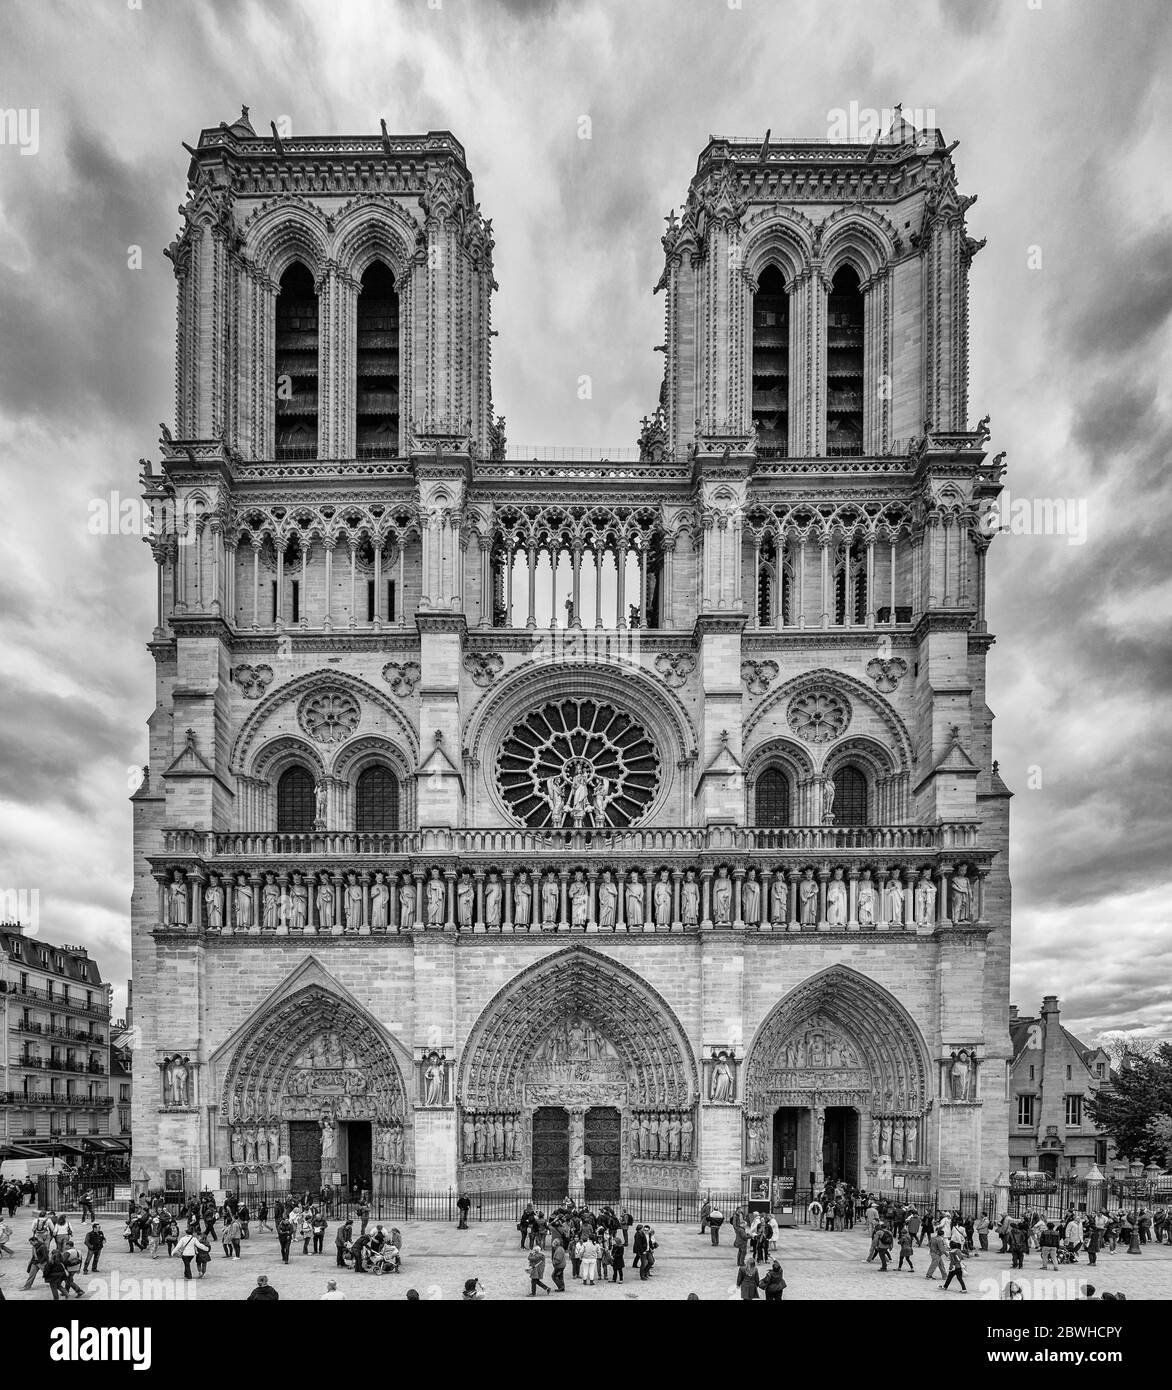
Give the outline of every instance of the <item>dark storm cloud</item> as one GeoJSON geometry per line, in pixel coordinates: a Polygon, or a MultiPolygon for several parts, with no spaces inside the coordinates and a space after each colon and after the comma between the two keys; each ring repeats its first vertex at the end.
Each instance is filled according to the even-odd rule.
{"type": "Polygon", "coordinates": [[[102,809],[102,802],[87,784],[97,768],[110,764],[112,778],[121,773],[109,794],[127,792],[123,763],[126,741],[125,723],[101,710],[88,700],[41,691],[34,700],[8,685],[0,685],[0,766],[4,766],[6,794],[26,806],[58,805],[95,811],[102,809]]]}
{"type": "Polygon", "coordinates": [[[1070,298],[1075,309],[1070,327],[1069,345],[1072,352],[1085,356],[1132,352],[1142,348],[1151,335],[1164,326],[1172,310],[1172,222],[1166,222],[1122,243],[1111,241],[1108,250],[1110,261],[1100,260],[1077,279],[1077,293],[1070,298]]]}

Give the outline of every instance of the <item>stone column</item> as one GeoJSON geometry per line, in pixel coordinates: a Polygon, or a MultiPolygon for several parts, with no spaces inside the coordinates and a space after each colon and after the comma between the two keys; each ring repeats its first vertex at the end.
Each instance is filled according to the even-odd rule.
{"type": "Polygon", "coordinates": [[[422,868],[416,868],[414,872],[416,897],[415,920],[417,929],[422,929],[425,925],[423,902],[424,892],[424,877],[422,868]]]}
{"type": "Polygon", "coordinates": [[[597,902],[597,884],[598,870],[592,863],[587,866],[588,901],[587,922],[586,927],[587,931],[597,931],[598,927],[597,902]]]}
{"type": "Polygon", "coordinates": [[[324,580],[325,592],[324,599],[323,628],[328,631],[332,628],[332,558],[336,542],[333,537],[327,537],[323,539],[325,576],[324,580]]]}
{"type": "Polygon", "coordinates": [[[672,869],[673,895],[673,903],[671,927],[672,931],[682,931],[682,891],[683,871],[678,866],[672,869]]]}
{"type": "Polygon", "coordinates": [[[371,874],[369,870],[361,870],[359,877],[362,895],[360,935],[370,935],[370,898],[371,874]]]}
{"type": "Polygon", "coordinates": [[[536,589],[536,570],[537,548],[531,541],[527,548],[528,566],[528,613],[526,627],[532,629],[536,627],[535,605],[536,589]]]}
{"type": "Polygon", "coordinates": [[[582,553],[582,546],[580,542],[574,541],[571,547],[572,577],[572,590],[571,594],[572,610],[572,618],[570,626],[577,627],[582,627],[580,608],[580,577],[582,553]]]}
{"type": "Polygon", "coordinates": [[[584,1193],[585,1176],[584,1120],[585,1116],[585,1107],[570,1107],[569,1112],[570,1188],[572,1194],[584,1193]]]}
{"type": "Polygon", "coordinates": [[[940,863],[937,870],[939,881],[937,899],[937,923],[941,925],[951,925],[950,913],[950,905],[948,899],[950,878],[952,867],[951,863],[940,863]]]}
{"type": "Polygon", "coordinates": [[[732,920],[733,926],[739,929],[744,929],[742,897],[742,887],[745,871],[744,866],[735,866],[733,872],[733,887],[732,920]]]}
{"type": "Polygon", "coordinates": [[[625,569],[627,554],[627,547],[625,538],[621,537],[617,540],[615,549],[616,567],[616,603],[617,607],[616,622],[616,628],[621,631],[627,627],[625,599],[625,569]]]}
{"type": "Polygon", "coordinates": [[[189,920],[193,929],[198,932],[203,929],[203,895],[204,875],[201,869],[190,869],[186,875],[189,886],[189,895],[190,907],[189,920]]]}
{"type": "Polygon", "coordinates": [[[445,866],[444,875],[446,886],[446,904],[445,929],[456,930],[455,894],[456,872],[454,866],[445,866]]]}
{"type": "Polygon", "coordinates": [[[880,866],[876,871],[876,890],[878,901],[878,909],[876,913],[876,930],[881,931],[889,931],[889,923],[886,915],[888,908],[886,890],[886,883],[888,876],[888,869],[880,866]]]}
{"type": "Polygon", "coordinates": [[[502,873],[503,886],[502,891],[503,904],[502,923],[502,931],[511,933],[513,929],[513,869],[505,866],[502,873]]]}
{"type": "Polygon", "coordinates": [[[484,894],[485,872],[482,867],[477,867],[474,872],[475,892],[475,908],[473,930],[482,932],[486,930],[484,907],[484,894]]]}
{"type": "Polygon", "coordinates": [[[602,579],[601,572],[602,560],[605,553],[605,547],[595,546],[592,552],[595,568],[595,591],[596,609],[595,628],[600,629],[604,627],[602,608],[602,579]]]}
{"type": "Polygon", "coordinates": [[[848,916],[847,929],[853,931],[859,931],[859,925],[857,913],[859,870],[856,864],[848,868],[848,916]]]}
{"type": "Polygon", "coordinates": [[[559,914],[557,929],[568,930],[570,923],[568,911],[568,892],[569,870],[564,867],[558,871],[559,883],[559,914]]]}
{"type": "Polygon", "coordinates": [[[817,872],[819,886],[818,903],[818,919],[817,924],[818,930],[823,931],[830,930],[826,915],[827,905],[827,887],[830,876],[830,868],[824,864],[817,872]]]}
{"type": "Polygon", "coordinates": [[[643,896],[643,932],[655,931],[653,903],[653,892],[654,870],[647,867],[644,871],[643,896]]]}
{"type": "Polygon", "coordinates": [[[817,1103],[811,1110],[811,1166],[815,1175],[815,1186],[820,1187],[825,1179],[823,1167],[823,1146],[819,1139],[824,1138],[825,1106],[817,1103]]]}
{"type": "Polygon", "coordinates": [[[801,931],[801,925],[798,913],[798,886],[801,876],[800,870],[793,868],[788,871],[790,912],[789,931],[801,931]]]}
{"type": "Polygon", "coordinates": [[[344,916],[343,911],[344,889],[344,878],[341,871],[335,871],[332,877],[333,887],[334,917],[334,923],[331,934],[339,936],[344,934],[344,916]]]}
{"type": "Polygon", "coordinates": [[[710,929],[714,926],[711,917],[710,896],[713,871],[710,867],[705,867],[700,870],[701,890],[700,925],[702,929],[710,929]]]}

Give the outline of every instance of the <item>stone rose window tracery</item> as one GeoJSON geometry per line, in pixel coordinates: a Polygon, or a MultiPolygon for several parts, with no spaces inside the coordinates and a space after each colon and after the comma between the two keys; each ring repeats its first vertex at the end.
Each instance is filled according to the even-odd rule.
{"type": "Polygon", "coordinates": [[[605,701],[571,698],[549,703],[530,713],[507,734],[497,755],[496,780],[506,804],[520,822],[534,828],[625,826],[639,822],[654,798],[660,782],[660,759],[648,730],[629,715],[605,701]]]}
{"type": "Polygon", "coordinates": [[[850,720],[850,710],[845,700],[829,690],[818,690],[795,696],[788,705],[787,718],[788,725],[798,737],[809,743],[824,743],[836,738],[844,732],[850,720]]]}
{"type": "Polygon", "coordinates": [[[304,731],[317,742],[326,744],[342,742],[353,732],[359,723],[361,712],[357,700],[345,690],[327,689],[313,692],[302,701],[298,713],[299,723],[304,731]]]}

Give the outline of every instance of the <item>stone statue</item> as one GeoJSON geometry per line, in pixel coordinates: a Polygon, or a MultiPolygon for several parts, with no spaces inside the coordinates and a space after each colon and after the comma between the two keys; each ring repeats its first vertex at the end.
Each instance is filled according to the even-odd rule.
{"type": "Polygon", "coordinates": [[[905,1161],[910,1164],[915,1164],[917,1160],[918,1138],[918,1126],[914,1120],[908,1120],[905,1124],[905,1161]]]}
{"type": "Polygon", "coordinates": [[[493,1139],[492,1150],[494,1158],[501,1159],[506,1158],[505,1143],[505,1128],[502,1116],[498,1113],[493,1118],[493,1139]]]}
{"type": "Polygon", "coordinates": [[[972,885],[964,870],[966,866],[960,865],[952,878],[950,895],[951,907],[951,920],[955,923],[966,923],[972,921],[972,885]]]}
{"type": "Polygon", "coordinates": [[[694,1125],[689,1115],[685,1114],[682,1120],[680,1140],[681,1152],[681,1158],[687,1162],[691,1159],[694,1125]]]}
{"type": "Polygon", "coordinates": [[[681,894],[682,900],[682,922],[685,927],[698,925],[700,906],[700,893],[699,886],[695,881],[695,873],[689,868],[686,872],[681,894]]]}
{"type": "Polygon", "coordinates": [[[641,1157],[641,1116],[637,1113],[632,1115],[630,1131],[632,1156],[635,1158],[641,1157]]]}
{"type": "Polygon", "coordinates": [[[640,1157],[645,1158],[650,1158],[652,1153],[651,1126],[649,1116],[644,1112],[640,1117],[639,1127],[640,1143],[640,1157]]]}
{"type": "Polygon", "coordinates": [[[176,868],[173,873],[173,881],[168,888],[168,916],[169,924],[174,927],[186,927],[188,919],[187,886],[182,871],[176,868]]]}
{"type": "Polygon", "coordinates": [[[734,1079],[727,1052],[721,1052],[715,1061],[712,1071],[710,1090],[710,1099],[714,1102],[731,1102],[733,1098],[733,1089],[734,1079]]]}
{"type": "Polygon", "coordinates": [[[667,1114],[661,1114],[658,1123],[658,1135],[657,1156],[662,1159],[669,1157],[670,1135],[670,1122],[667,1114]]]}
{"type": "Polygon", "coordinates": [[[329,881],[328,876],[323,875],[315,895],[319,931],[329,931],[333,928],[335,903],[333,886],[329,881]]]}
{"type": "Polygon", "coordinates": [[[892,1128],[893,1128],[891,1118],[884,1117],[881,1122],[880,1145],[880,1156],[889,1156],[891,1152],[892,1128]]]}
{"type": "Polygon", "coordinates": [[[825,1111],[820,1107],[816,1112],[815,1153],[815,1161],[817,1168],[822,1166],[824,1151],[825,1111]]]}
{"type": "Polygon", "coordinates": [[[563,824],[566,810],[561,776],[551,775],[546,780],[546,800],[550,810],[550,819],[549,823],[552,828],[558,828],[563,824]]]}
{"type": "Polygon", "coordinates": [[[224,890],[215,874],[210,876],[209,885],[204,892],[206,925],[208,929],[218,931],[222,929],[223,923],[225,899],[224,890]]]}
{"type": "Polygon", "coordinates": [[[362,889],[357,880],[356,874],[350,872],[344,894],[344,906],[345,928],[347,932],[356,933],[360,930],[362,919],[362,889]]]}
{"type": "Polygon", "coordinates": [[[332,1165],[336,1156],[336,1129],[332,1118],[327,1112],[323,1112],[320,1118],[319,1124],[322,1134],[321,1159],[323,1172],[328,1173],[333,1172],[332,1165]]]}
{"type": "Polygon", "coordinates": [[[426,903],[427,925],[431,927],[444,925],[444,921],[446,897],[445,886],[440,876],[440,871],[438,867],[432,867],[426,889],[426,903]]]}
{"type": "Polygon", "coordinates": [[[510,1160],[515,1156],[514,1152],[516,1127],[514,1118],[512,1114],[505,1114],[503,1122],[503,1157],[510,1160]]]}
{"type": "Polygon", "coordinates": [[[950,1090],[952,1099],[958,1101],[966,1101],[971,1098],[970,1093],[972,1070],[970,1056],[967,1050],[963,1048],[951,1054],[951,1065],[949,1070],[950,1090]]]}
{"type": "Polygon", "coordinates": [[[625,909],[627,926],[633,928],[642,926],[644,917],[644,891],[637,870],[631,869],[625,891],[625,909]]]}
{"type": "Polygon", "coordinates": [[[252,1127],[245,1134],[245,1162],[255,1165],[259,1162],[259,1137],[257,1127],[252,1127]]]}
{"type": "Polygon", "coordinates": [[[541,887],[542,921],[543,926],[558,924],[559,912],[560,894],[558,882],[555,875],[551,872],[546,874],[541,887]]]}
{"type": "Polygon", "coordinates": [[[930,924],[934,922],[937,891],[932,879],[930,870],[924,869],[914,890],[914,918],[917,924],[930,924]]]}
{"type": "Polygon", "coordinates": [[[234,1165],[243,1162],[244,1144],[242,1132],[234,1124],[229,1133],[229,1152],[230,1162],[234,1165]]]}
{"type": "Polygon", "coordinates": [[[292,877],[293,881],[289,891],[289,925],[291,930],[302,931],[306,928],[308,917],[308,889],[300,873],[295,872],[292,877]]]}
{"type": "Polygon", "coordinates": [[[713,921],[715,925],[729,925],[731,920],[732,883],[728,876],[728,868],[722,865],[718,871],[712,887],[712,905],[713,921]]]}
{"type": "Polygon", "coordinates": [[[894,1124],[892,1140],[892,1161],[898,1165],[904,1161],[904,1126],[898,1119],[894,1124]]]}
{"type": "Polygon", "coordinates": [[[514,885],[514,924],[519,927],[529,927],[531,913],[533,889],[528,877],[528,872],[523,869],[514,885]]]}
{"type": "Polygon", "coordinates": [[[599,775],[595,781],[591,814],[595,828],[607,824],[607,809],[612,799],[609,778],[599,775]]]}
{"type": "Polygon", "coordinates": [[[494,872],[489,875],[485,890],[485,924],[491,928],[499,928],[501,923],[502,885],[499,876],[494,872]]]}
{"type": "Polygon", "coordinates": [[[618,891],[613,881],[610,870],[604,870],[597,888],[599,915],[599,928],[613,930],[615,926],[618,891]]]}
{"type": "Polygon", "coordinates": [[[764,1162],[764,1143],[761,1123],[754,1117],[747,1120],[747,1161],[750,1166],[757,1166],[764,1162]]]}
{"type": "Polygon", "coordinates": [[[314,793],[315,797],[315,811],[314,830],[324,830],[326,826],[327,804],[327,785],[324,780],[320,780],[315,783],[314,793]]]}
{"type": "Polygon", "coordinates": [[[265,873],[265,884],[262,890],[262,929],[268,931],[276,931],[279,924],[281,912],[281,888],[276,884],[273,873],[265,873]]]}
{"type": "Polygon", "coordinates": [[[814,879],[814,872],[812,868],[807,868],[799,885],[799,920],[802,925],[816,925],[817,920],[818,898],[819,891],[817,883],[814,879]]]}
{"type": "Polygon", "coordinates": [[[858,919],[860,927],[875,925],[876,900],[876,893],[875,886],[871,879],[871,873],[870,869],[865,869],[861,880],[858,885],[857,900],[858,919]]]}
{"type": "Polygon", "coordinates": [[[474,923],[475,889],[471,876],[468,872],[463,872],[460,877],[457,888],[457,920],[460,930],[472,930],[474,923]]]}
{"type": "Polygon", "coordinates": [[[474,1124],[470,1116],[466,1113],[462,1122],[463,1157],[465,1162],[475,1161],[475,1133],[474,1124]]]}
{"type": "Polygon", "coordinates": [[[880,1155],[881,1133],[881,1124],[879,1118],[876,1117],[871,1120],[871,1157],[877,1159],[880,1155]]]}
{"type": "Polygon", "coordinates": [[[783,871],[779,868],[774,872],[770,892],[770,923],[783,923],[787,920],[786,916],[787,908],[787,887],[783,871]]]}
{"type": "MultiPolygon", "coordinates": [[[[585,762],[578,762],[571,777],[569,803],[570,812],[575,825],[580,825],[591,808],[591,770],[585,762]]],[[[571,599],[568,610],[570,625],[574,625],[574,613],[571,599]]]]}
{"type": "Polygon", "coordinates": [[[848,905],[847,884],[843,881],[841,868],[835,868],[833,877],[827,886],[827,906],[826,919],[829,926],[845,927],[847,921],[848,905]]]}
{"type": "Polygon", "coordinates": [[[670,883],[667,869],[661,869],[653,890],[654,920],[657,926],[669,927],[671,923],[672,911],[672,888],[670,883]]]}
{"type": "Polygon", "coordinates": [[[386,930],[388,923],[389,901],[389,888],[384,879],[384,874],[380,871],[375,874],[375,882],[370,889],[370,923],[372,930],[386,930]]]}
{"type": "Polygon", "coordinates": [[[672,1159],[680,1158],[681,1122],[678,1113],[673,1113],[670,1119],[668,1129],[668,1157],[672,1159]]]}
{"type": "Polygon", "coordinates": [[[760,903],[761,893],[756,868],[750,868],[742,887],[742,918],[747,926],[755,926],[760,924],[760,903]]]}
{"type": "Polygon", "coordinates": [[[572,926],[582,928],[586,926],[589,913],[589,890],[584,878],[583,870],[575,870],[573,880],[570,884],[568,890],[572,926]]]}
{"type": "Polygon", "coordinates": [[[186,1059],[176,1056],[172,1061],[170,1068],[170,1103],[175,1106],[185,1107],[189,1105],[188,1081],[189,1075],[189,1066],[186,1059]]]}
{"type": "Polygon", "coordinates": [[[411,881],[411,874],[403,874],[403,880],[399,885],[399,931],[410,931],[415,925],[415,884],[411,881]]]}
{"type": "Polygon", "coordinates": [[[901,923],[903,916],[904,892],[898,868],[893,872],[886,885],[886,901],[885,920],[897,925],[901,923]]]}
{"type": "Polygon", "coordinates": [[[253,897],[252,890],[243,874],[239,874],[237,880],[237,886],[235,890],[235,925],[238,930],[249,930],[253,925],[253,897]]]}
{"type": "Polygon", "coordinates": [[[823,825],[832,825],[836,819],[833,810],[836,790],[833,778],[824,776],[820,781],[822,796],[822,803],[821,820],[823,825]]]}
{"type": "Polygon", "coordinates": [[[438,1053],[433,1051],[429,1054],[427,1067],[424,1072],[424,1104],[428,1106],[441,1106],[444,1101],[444,1095],[445,1067],[438,1053]]]}

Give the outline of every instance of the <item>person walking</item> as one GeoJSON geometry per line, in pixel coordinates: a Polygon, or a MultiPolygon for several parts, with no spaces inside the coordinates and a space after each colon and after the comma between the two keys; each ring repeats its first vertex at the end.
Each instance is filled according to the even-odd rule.
{"type": "Polygon", "coordinates": [[[911,1232],[906,1222],[900,1233],[899,1240],[899,1260],[897,1268],[897,1272],[903,1268],[906,1263],[909,1272],[915,1273],[912,1261],[912,1255],[914,1244],[911,1232]]]}
{"type": "Polygon", "coordinates": [[[783,1297],[784,1290],[787,1286],[780,1264],[774,1260],[763,1284],[764,1295],[765,1301],[780,1301],[783,1297]]]}
{"type": "Polygon", "coordinates": [[[543,1288],[548,1295],[551,1291],[549,1286],[544,1283],[543,1277],[545,1269],[545,1253],[541,1247],[530,1248],[527,1258],[527,1269],[531,1287],[529,1296],[535,1296],[538,1288],[543,1288]]]}
{"type": "Polygon", "coordinates": [[[242,1226],[238,1217],[234,1215],[225,1227],[225,1241],[230,1251],[231,1257],[237,1260],[241,1259],[242,1226]]]}
{"type": "Polygon", "coordinates": [[[975,1223],[975,1232],[981,1251],[986,1253],[989,1249],[989,1238],[990,1222],[987,1213],[981,1212],[975,1223]]]}
{"type": "Polygon", "coordinates": [[[287,1265],[289,1261],[289,1255],[291,1243],[294,1233],[294,1227],[288,1216],[283,1216],[276,1226],[282,1262],[287,1265]]]}
{"type": "Polygon", "coordinates": [[[195,1233],[195,1250],[194,1254],[197,1276],[200,1280],[205,1276],[210,1262],[211,1254],[211,1245],[208,1239],[195,1233]]]}
{"type": "Polygon", "coordinates": [[[626,1243],[621,1228],[615,1234],[611,1247],[610,1255],[612,1274],[612,1282],[624,1282],[625,1250],[626,1243]]]}
{"type": "Polygon", "coordinates": [[[737,1284],[742,1300],[755,1300],[759,1299],[760,1278],[758,1274],[756,1262],[751,1255],[746,1257],[737,1274],[737,1284]]]}
{"type": "Polygon", "coordinates": [[[934,1277],[938,1268],[943,1277],[946,1271],[946,1257],[947,1249],[941,1228],[936,1228],[929,1238],[929,1245],[930,1263],[925,1277],[931,1281],[934,1277]]]}
{"type": "Polygon", "coordinates": [[[566,1251],[560,1239],[555,1238],[553,1242],[550,1257],[551,1275],[554,1286],[559,1292],[566,1292],[565,1283],[565,1267],[567,1259],[566,1251]]]}
{"type": "Polygon", "coordinates": [[[1039,1237],[1039,1244],[1042,1268],[1057,1270],[1057,1251],[1060,1239],[1053,1222],[1048,1222],[1045,1229],[1039,1237]]]}
{"type": "Polygon", "coordinates": [[[1029,1238],[1028,1229],[1023,1221],[1011,1223],[1008,1234],[1009,1248],[1011,1255],[1011,1269],[1024,1269],[1024,1257],[1028,1250],[1029,1238]]]}
{"type": "Polygon", "coordinates": [[[939,1291],[945,1291],[955,1278],[958,1283],[962,1292],[968,1292],[964,1280],[964,1271],[963,1248],[958,1244],[952,1244],[949,1249],[949,1260],[948,1273],[939,1291]]]}
{"type": "Polygon", "coordinates": [[[269,1208],[267,1202],[262,1200],[257,1211],[257,1217],[258,1231],[273,1230],[268,1221],[269,1213],[269,1208]]]}
{"type": "Polygon", "coordinates": [[[189,1281],[192,1277],[191,1268],[193,1258],[196,1253],[196,1245],[197,1239],[193,1232],[189,1232],[181,1238],[176,1247],[176,1253],[182,1260],[184,1271],[184,1278],[189,1281]]]}
{"type": "Polygon", "coordinates": [[[887,1272],[894,1243],[894,1238],[891,1231],[886,1224],[881,1224],[876,1234],[876,1251],[880,1264],[880,1272],[887,1272]]]}

